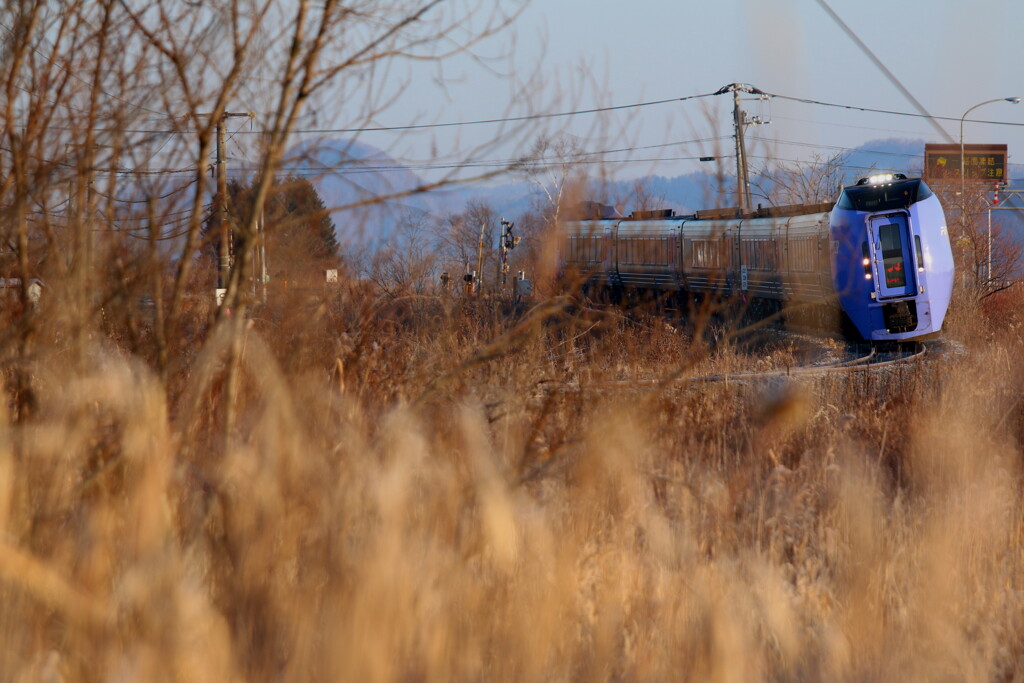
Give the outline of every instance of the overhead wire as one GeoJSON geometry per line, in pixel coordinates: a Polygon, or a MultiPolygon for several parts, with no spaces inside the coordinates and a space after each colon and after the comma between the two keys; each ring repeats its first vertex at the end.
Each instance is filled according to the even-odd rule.
{"type": "Polygon", "coordinates": [[[833,20],[851,39],[872,62],[887,78],[936,129],[950,143],[954,142],[953,138],[935,120],[925,108],[859,37],[832,9],[825,0],[817,0],[818,3],[833,20]]]}
{"type": "MultiPolygon", "coordinates": [[[[474,160],[448,163],[420,162],[368,165],[362,160],[360,166],[348,168],[330,167],[292,167],[284,170],[299,173],[329,173],[341,175],[407,170],[451,170],[459,168],[494,168],[506,165],[521,168],[549,167],[566,161],[548,161],[517,158],[506,159],[474,160]]],[[[476,121],[361,128],[328,128],[295,130],[294,133],[322,133],[367,132],[381,130],[407,130],[448,127],[568,116],[645,107],[708,97],[714,92],[690,96],[546,114],[474,120],[476,121]]],[[[765,96],[805,104],[892,115],[955,121],[960,119],[830,102],[763,91],[765,96]]],[[[725,139],[730,136],[716,136],[691,140],[577,153],[575,161],[582,163],[596,163],[581,157],[624,153],[725,139]]],[[[197,166],[176,168],[143,170],[137,169],[95,169],[101,171],[141,175],[169,175],[192,174],[199,170],[197,166]]],[[[663,161],[694,160],[699,157],[676,156],[659,158],[605,160],[604,163],[649,163],[663,161]]],[[[816,148],[855,151],[851,148],[776,140],[777,144],[788,144],[816,148]]],[[[131,132],[168,136],[161,145],[161,149],[176,131],[158,130],[135,131],[131,132]]],[[[233,142],[236,135],[252,133],[259,134],[263,131],[243,131],[244,123],[232,133],[226,141],[233,142]]],[[[1024,126],[1024,122],[974,121],[996,125],[1024,126]]],[[[234,172],[252,173],[256,168],[244,167],[234,172]]],[[[236,146],[249,161],[245,148],[235,142],[236,146]]],[[[867,152],[891,155],[898,153],[863,150],[867,152]]],[[[771,139],[755,138],[771,143],[771,139]]]]}
{"type": "MultiPolygon", "coordinates": [[[[72,77],[86,85],[92,87],[95,83],[88,81],[63,65],[56,63],[53,59],[42,52],[37,47],[32,46],[32,50],[38,54],[44,59],[55,66],[59,69],[66,72],[72,77]]],[[[96,88],[103,94],[110,98],[128,105],[136,109],[143,110],[157,115],[163,117],[164,113],[143,106],[112,94],[101,88],[96,88]]],[[[7,31],[11,36],[17,36],[16,32],[1,21],[0,27],[7,31]]],[[[68,107],[84,113],[89,113],[83,110],[68,104],[68,107]]],[[[54,44],[43,35],[42,39],[54,44]]]]}
{"type": "MultiPolygon", "coordinates": [[[[959,122],[962,118],[899,111],[828,102],[807,98],[783,95],[775,93],[766,92],[765,94],[774,98],[807,104],[858,111],[891,115],[959,122]]],[[[976,119],[963,119],[972,123],[1017,127],[1024,127],[1024,123],[1018,122],[997,121],[976,119]]]]}
{"type": "Polygon", "coordinates": [[[186,184],[173,189],[164,194],[159,196],[136,200],[130,199],[124,199],[103,193],[93,189],[92,192],[98,196],[121,203],[134,204],[144,204],[154,200],[160,200],[165,199],[185,190],[198,182],[198,179],[194,179],[186,184]]]}
{"type": "MultiPolygon", "coordinates": [[[[291,134],[329,134],[403,131],[520,122],[564,117],[640,108],[704,98],[712,96],[716,93],[705,93],[701,94],[621,105],[607,106],[561,112],[533,114],[456,122],[447,122],[424,124],[411,124],[392,126],[375,126],[344,128],[294,129],[291,134]]],[[[123,132],[138,133],[155,133],[174,132],[179,133],[184,131],[145,130],[131,129],[123,132]]],[[[267,134],[265,130],[239,131],[244,135],[250,134],[259,135],[267,134]]]]}
{"type": "Polygon", "coordinates": [[[897,152],[836,146],[785,140],[752,136],[748,139],[766,143],[772,143],[790,146],[794,146],[807,147],[817,149],[827,149],[845,152],[854,152],[884,156],[919,157],[923,157],[923,153],[915,153],[897,152]]]}

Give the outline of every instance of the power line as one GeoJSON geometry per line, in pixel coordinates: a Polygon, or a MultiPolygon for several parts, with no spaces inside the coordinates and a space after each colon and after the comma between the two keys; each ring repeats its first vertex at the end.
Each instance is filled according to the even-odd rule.
{"type": "Polygon", "coordinates": [[[773,113],[772,120],[790,121],[798,123],[807,123],[824,126],[847,128],[859,130],[866,130],[878,133],[893,133],[938,137],[935,133],[923,133],[918,130],[912,130],[888,128],[880,128],[876,126],[860,126],[829,121],[824,121],[813,119],[805,119],[793,117],[781,116],[773,113]]]}
{"type": "Polygon", "coordinates": [[[104,198],[121,203],[136,204],[145,204],[154,199],[159,200],[165,199],[184,190],[198,182],[196,178],[184,185],[173,189],[162,195],[156,197],[137,200],[120,198],[100,192],[93,188],[92,193],[104,198]]]}
{"type": "MultiPolygon", "coordinates": [[[[44,59],[61,70],[66,72],[72,77],[86,85],[93,86],[94,84],[77,75],[74,70],[70,70],[63,66],[55,62],[36,47],[32,45],[31,49],[38,54],[44,59]]],[[[164,117],[163,113],[132,102],[112,94],[100,88],[96,88],[102,93],[108,97],[138,109],[164,117]]],[[[7,31],[12,36],[17,37],[15,31],[4,24],[0,22],[0,27],[7,31]]],[[[79,108],[72,105],[68,104],[69,108],[84,113],[90,113],[85,110],[79,108]]],[[[26,92],[32,92],[19,86],[18,87],[26,92]]],[[[47,40],[52,45],[52,41],[47,40]]],[[[42,39],[46,40],[44,35],[42,39]]]]}
{"type": "Polygon", "coordinates": [[[817,0],[818,3],[826,12],[868,57],[872,62],[890,81],[938,131],[950,143],[954,142],[953,138],[940,126],[924,107],[859,37],[832,9],[825,0],[817,0]]]}
{"type": "MultiPolygon", "coordinates": [[[[295,129],[290,133],[297,135],[316,134],[359,133],[418,130],[516,122],[574,116],[611,111],[633,109],[710,97],[718,93],[707,93],[696,95],[605,107],[541,114],[474,120],[470,121],[371,127],[295,129]]],[[[923,119],[958,122],[960,118],[836,103],[763,91],[764,96],[799,103],[864,112],[923,119]]],[[[154,135],[181,135],[191,131],[179,129],[133,129],[115,129],[122,133],[154,135]]],[[[967,119],[970,123],[1001,126],[1024,127],[1024,123],[975,119],[967,119]]],[[[266,135],[266,130],[239,130],[231,135],[266,135]]],[[[96,132],[114,132],[114,129],[95,128],[96,132]]],[[[79,130],[68,128],[50,127],[54,130],[79,130]]],[[[825,125],[846,125],[830,123],[825,125]]]]}
{"type": "MultiPolygon", "coordinates": [[[[835,108],[908,117],[960,122],[961,118],[957,117],[937,116],[892,110],[880,109],[844,104],[832,103],[806,98],[789,96],[765,92],[767,96],[784,100],[835,108]]],[[[1014,122],[967,119],[971,123],[1017,127],[1024,127],[1024,123],[1014,122]]]]}
{"type": "MultiPolygon", "coordinates": [[[[692,100],[713,96],[715,92],[703,94],[636,103],[561,112],[504,117],[457,122],[447,122],[427,124],[412,124],[396,126],[378,126],[372,127],[338,128],[298,129],[291,131],[292,134],[324,134],[402,131],[520,122],[573,116],[639,108],[692,100]]],[[[186,131],[151,130],[147,129],[128,129],[121,132],[145,134],[181,134],[186,131]]],[[[260,130],[238,131],[241,135],[265,135],[268,131],[260,130]]]]}
{"type": "Polygon", "coordinates": [[[758,137],[752,139],[762,142],[819,149],[828,149],[846,152],[856,152],[866,154],[872,154],[885,156],[916,157],[923,157],[923,152],[915,154],[903,152],[895,152],[837,146],[825,145],[810,143],[758,137]]]}
{"type": "MultiPolygon", "coordinates": [[[[330,173],[340,175],[403,170],[450,170],[460,168],[493,168],[502,166],[533,167],[545,167],[574,161],[540,161],[518,158],[495,160],[474,160],[452,163],[411,162],[402,164],[367,165],[363,159],[358,168],[318,167],[296,167],[280,169],[285,172],[310,173],[330,173]]],[[[368,132],[382,130],[409,130],[427,128],[437,128],[571,116],[598,112],[638,108],[707,97],[716,93],[697,95],[597,108],[515,117],[488,119],[473,121],[369,128],[307,129],[292,131],[299,134],[318,133],[368,132]]],[[[813,105],[867,112],[918,118],[933,118],[951,121],[960,121],[953,117],[932,117],[928,115],[829,102],[762,91],[764,96],[813,105]]],[[[691,140],[578,153],[576,163],[596,163],[579,157],[614,154],[669,147],[678,145],[722,140],[729,136],[719,136],[691,140]]],[[[168,169],[142,170],[117,168],[113,169],[95,169],[101,171],[141,175],[175,175],[196,173],[199,167],[183,167],[168,169]]],[[[647,163],[659,161],[691,160],[698,157],[669,157],[645,159],[605,160],[605,163],[647,163]]],[[[777,144],[787,144],[824,149],[856,151],[852,148],[777,140],[777,144]]],[[[146,133],[153,135],[171,135],[185,131],[147,130],[129,130],[124,132],[146,133]]],[[[973,121],[993,125],[1024,126],[1024,123],[989,121],[973,121]]],[[[244,131],[240,129],[232,133],[230,139],[239,134],[262,134],[262,131],[244,131]]],[[[894,155],[899,153],[862,150],[867,153],[894,155]]],[[[241,172],[253,172],[259,169],[242,167],[241,172]]]]}

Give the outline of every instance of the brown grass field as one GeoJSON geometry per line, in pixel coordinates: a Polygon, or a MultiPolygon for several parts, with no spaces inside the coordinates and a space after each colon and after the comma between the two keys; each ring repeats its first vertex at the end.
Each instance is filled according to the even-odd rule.
{"type": "MultiPolygon", "coordinates": [[[[518,683],[576,681],[1024,681],[1024,297],[1020,285],[984,298],[1014,276],[1022,251],[985,223],[990,185],[949,177],[940,189],[961,279],[942,345],[922,362],[863,372],[751,380],[734,376],[838,357],[844,347],[836,341],[737,329],[724,313],[681,326],[662,310],[590,308],[552,284],[558,228],[585,199],[646,211],[670,204],[641,173],[703,175],[706,208],[733,207],[732,160],[740,158],[751,86],[664,79],[644,85],[646,64],[626,90],[600,84],[615,49],[635,51],[598,8],[566,27],[600,50],[562,67],[536,25],[513,26],[528,11],[524,0],[5,0],[0,12],[0,682],[518,683]],[[506,265],[530,274],[536,293],[524,306],[437,290],[442,272],[457,289],[470,271],[492,288],[506,265]],[[731,91],[736,156],[709,98],[731,91]],[[531,187],[519,210],[497,182],[531,187]],[[332,180],[347,190],[319,196],[313,182],[332,180]],[[655,148],[691,156],[646,158],[655,148]],[[647,101],[628,104],[635,85],[647,101]]],[[[751,140],[755,192],[766,207],[832,201],[849,159],[839,137],[791,162],[774,158],[779,144],[811,145],[814,137],[751,140]]],[[[650,22],[650,42],[668,30],[675,62],[700,75],[708,56],[688,54],[687,34],[706,30],[696,2],[691,23],[650,22]]],[[[774,64],[807,59],[760,18],[747,32],[774,64]]],[[[835,105],[885,115],[907,107],[871,85],[876,109],[835,105]]],[[[788,30],[804,22],[791,5],[769,13],[788,30]]],[[[968,91],[937,66],[951,99],[968,91]]],[[[906,62],[906,48],[881,55],[906,62]]]]}
{"type": "Polygon", "coordinates": [[[0,681],[171,680],[491,681],[1020,680],[1024,677],[1024,551],[1020,445],[1024,430],[1024,304],[1012,292],[948,319],[948,351],[899,370],[808,377],[790,381],[677,384],[595,391],[543,391],[537,382],[685,376],[787,366],[800,354],[784,339],[745,346],[681,330],[656,315],[583,312],[553,298],[516,317],[488,305],[430,298],[371,302],[344,288],[325,297],[281,299],[255,311],[244,335],[231,428],[224,433],[226,325],[184,343],[180,361],[164,383],[112,333],[71,341],[56,327],[39,335],[29,370],[35,406],[29,418],[3,417],[0,441],[0,681]]]}

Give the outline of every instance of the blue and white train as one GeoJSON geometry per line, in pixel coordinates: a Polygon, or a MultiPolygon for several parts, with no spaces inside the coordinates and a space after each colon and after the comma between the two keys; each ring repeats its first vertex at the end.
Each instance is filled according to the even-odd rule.
{"type": "Polygon", "coordinates": [[[705,211],[678,217],[670,211],[638,212],[627,218],[595,214],[591,204],[587,219],[567,222],[561,252],[562,269],[582,275],[586,288],[617,299],[632,292],[731,297],[757,300],[778,306],[805,305],[846,314],[846,327],[868,341],[904,341],[933,337],[939,333],[950,301],[954,276],[954,265],[944,213],[938,200],[922,179],[908,179],[901,174],[881,174],[844,188],[836,203],[762,209],[739,217],[736,209],[705,211]]]}

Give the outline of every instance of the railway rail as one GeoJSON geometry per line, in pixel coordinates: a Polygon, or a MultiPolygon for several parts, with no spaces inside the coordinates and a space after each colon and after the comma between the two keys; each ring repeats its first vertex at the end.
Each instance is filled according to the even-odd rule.
{"type": "Polygon", "coordinates": [[[563,382],[542,380],[536,385],[539,390],[549,392],[571,392],[602,391],[616,389],[634,389],[704,383],[723,382],[750,382],[790,377],[800,377],[857,372],[868,372],[921,361],[925,358],[929,348],[926,344],[918,342],[910,347],[887,351],[880,351],[873,345],[865,354],[826,363],[782,368],[757,372],[736,373],[644,379],[629,379],[593,382],[563,382]]]}

